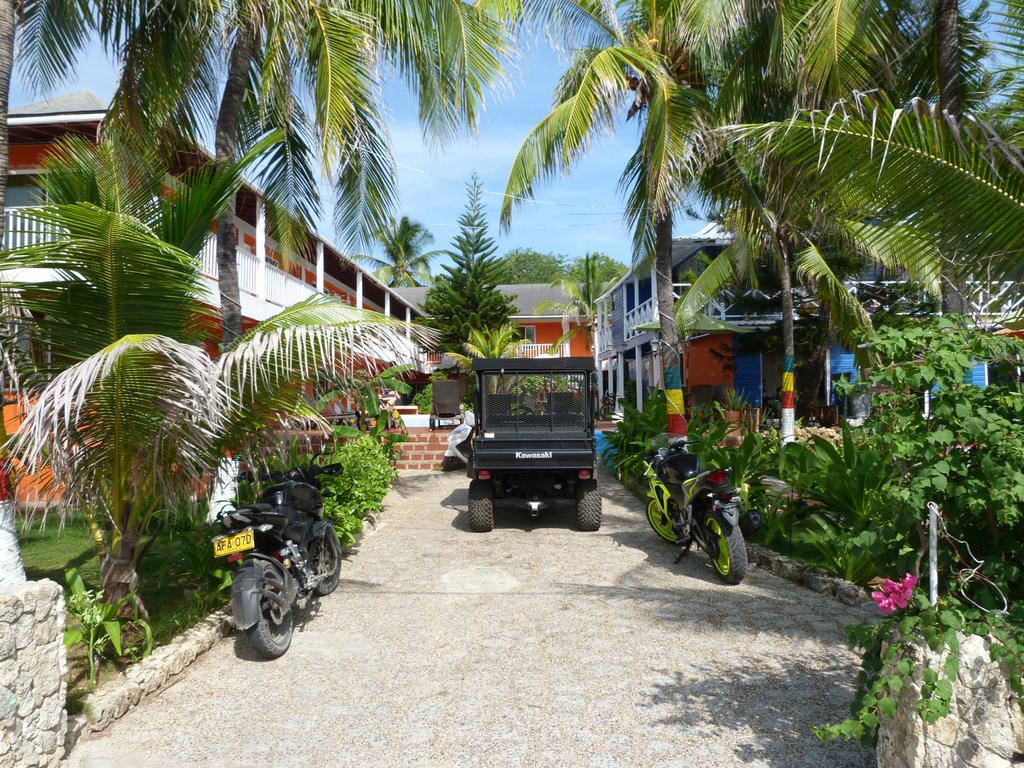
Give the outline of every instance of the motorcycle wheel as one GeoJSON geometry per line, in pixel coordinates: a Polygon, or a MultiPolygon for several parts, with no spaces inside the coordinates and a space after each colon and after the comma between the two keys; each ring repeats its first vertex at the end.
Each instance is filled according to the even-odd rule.
{"type": "Polygon", "coordinates": [[[719,576],[724,582],[734,585],[739,584],[745,576],[747,568],[747,554],[745,542],[742,532],[738,526],[734,527],[728,535],[725,534],[718,520],[708,517],[705,527],[717,545],[717,554],[711,558],[712,564],[719,576]]]}
{"type": "Polygon", "coordinates": [[[674,531],[673,523],[669,516],[663,512],[657,501],[653,499],[649,499],[647,509],[647,520],[655,532],[664,540],[674,544],[678,542],[678,537],[674,531]]]}
{"type": "MultiPolygon", "coordinates": [[[[261,614],[259,620],[245,631],[248,641],[257,654],[267,659],[273,659],[281,656],[289,649],[293,631],[293,617],[291,608],[283,609],[277,603],[264,596],[261,600],[261,614]]],[[[279,575],[270,568],[264,568],[264,588],[283,594],[284,590],[279,575]]]]}
{"type": "Polygon", "coordinates": [[[328,595],[336,589],[340,581],[340,576],[342,553],[340,542],[333,527],[328,527],[321,544],[318,560],[320,580],[315,588],[315,593],[321,597],[328,595]]]}

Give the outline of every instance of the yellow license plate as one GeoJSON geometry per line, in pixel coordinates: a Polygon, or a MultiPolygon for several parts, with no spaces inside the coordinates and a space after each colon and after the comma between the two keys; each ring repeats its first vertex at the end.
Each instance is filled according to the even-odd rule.
{"type": "Polygon", "coordinates": [[[215,557],[222,557],[237,552],[248,550],[254,548],[254,532],[252,528],[248,528],[238,533],[219,536],[212,539],[215,557]]]}

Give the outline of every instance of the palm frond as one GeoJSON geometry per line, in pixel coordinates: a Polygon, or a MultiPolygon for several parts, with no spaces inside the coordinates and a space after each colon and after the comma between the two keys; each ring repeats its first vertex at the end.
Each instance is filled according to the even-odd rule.
{"type": "Polygon", "coordinates": [[[814,243],[807,241],[806,247],[795,256],[794,262],[798,278],[812,282],[818,299],[829,306],[832,322],[838,337],[848,348],[856,348],[857,344],[863,341],[871,328],[871,321],[865,309],[832,270],[826,259],[814,243]]]}
{"type": "MultiPolygon", "coordinates": [[[[1011,276],[1024,262],[1024,157],[1019,149],[1003,140],[992,127],[968,115],[962,124],[953,123],[935,107],[917,99],[905,107],[897,107],[880,98],[865,98],[838,104],[828,113],[802,113],[789,122],[734,127],[731,132],[752,140],[758,148],[816,173],[819,185],[841,190],[848,206],[866,218],[876,216],[898,225],[914,228],[933,241],[937,249],[959,269],[969,273],[979,259],[994,256],[1002,275],[1011,276]]],[[[807,187],[806,194],[813,196],[817,190],[807,187]]]]}

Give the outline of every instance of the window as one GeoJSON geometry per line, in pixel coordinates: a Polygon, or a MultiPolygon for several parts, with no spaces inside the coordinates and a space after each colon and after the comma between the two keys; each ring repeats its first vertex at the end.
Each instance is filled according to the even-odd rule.
{"type": "Polygon", "coordinates": [[[43,201],[43,194],[35,175],[23,175],[15,174],[8,177],[6,198],[6,207],[13,207],[37,205],[43,201]]]}
{"type": "Polygon", "coordinates": [[[532,344],[536,344],[536,326],[532,325],[525,325],[520,327],[526,341],[532,344]]]}

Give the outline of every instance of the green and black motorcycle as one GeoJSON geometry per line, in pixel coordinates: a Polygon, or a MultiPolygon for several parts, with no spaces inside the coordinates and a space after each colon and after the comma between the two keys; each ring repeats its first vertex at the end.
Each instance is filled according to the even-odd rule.
{"type": "Polygon", "coordinates": [[[746,535],[752,535],[761,526],[762,517],[756,509],[743,510],[740,496],[732,484],[729,469],[703,469],[699,457],[688,452],[685,441],[678,441],[670,446],[658,449],[644,458],[644,474],[647,485],[647,519],[654,531],[665,540],[682,547],[686,553],[695,541],[708,555],[718,576],[728,584],[740,584],[747,571],[746,535]]]}

